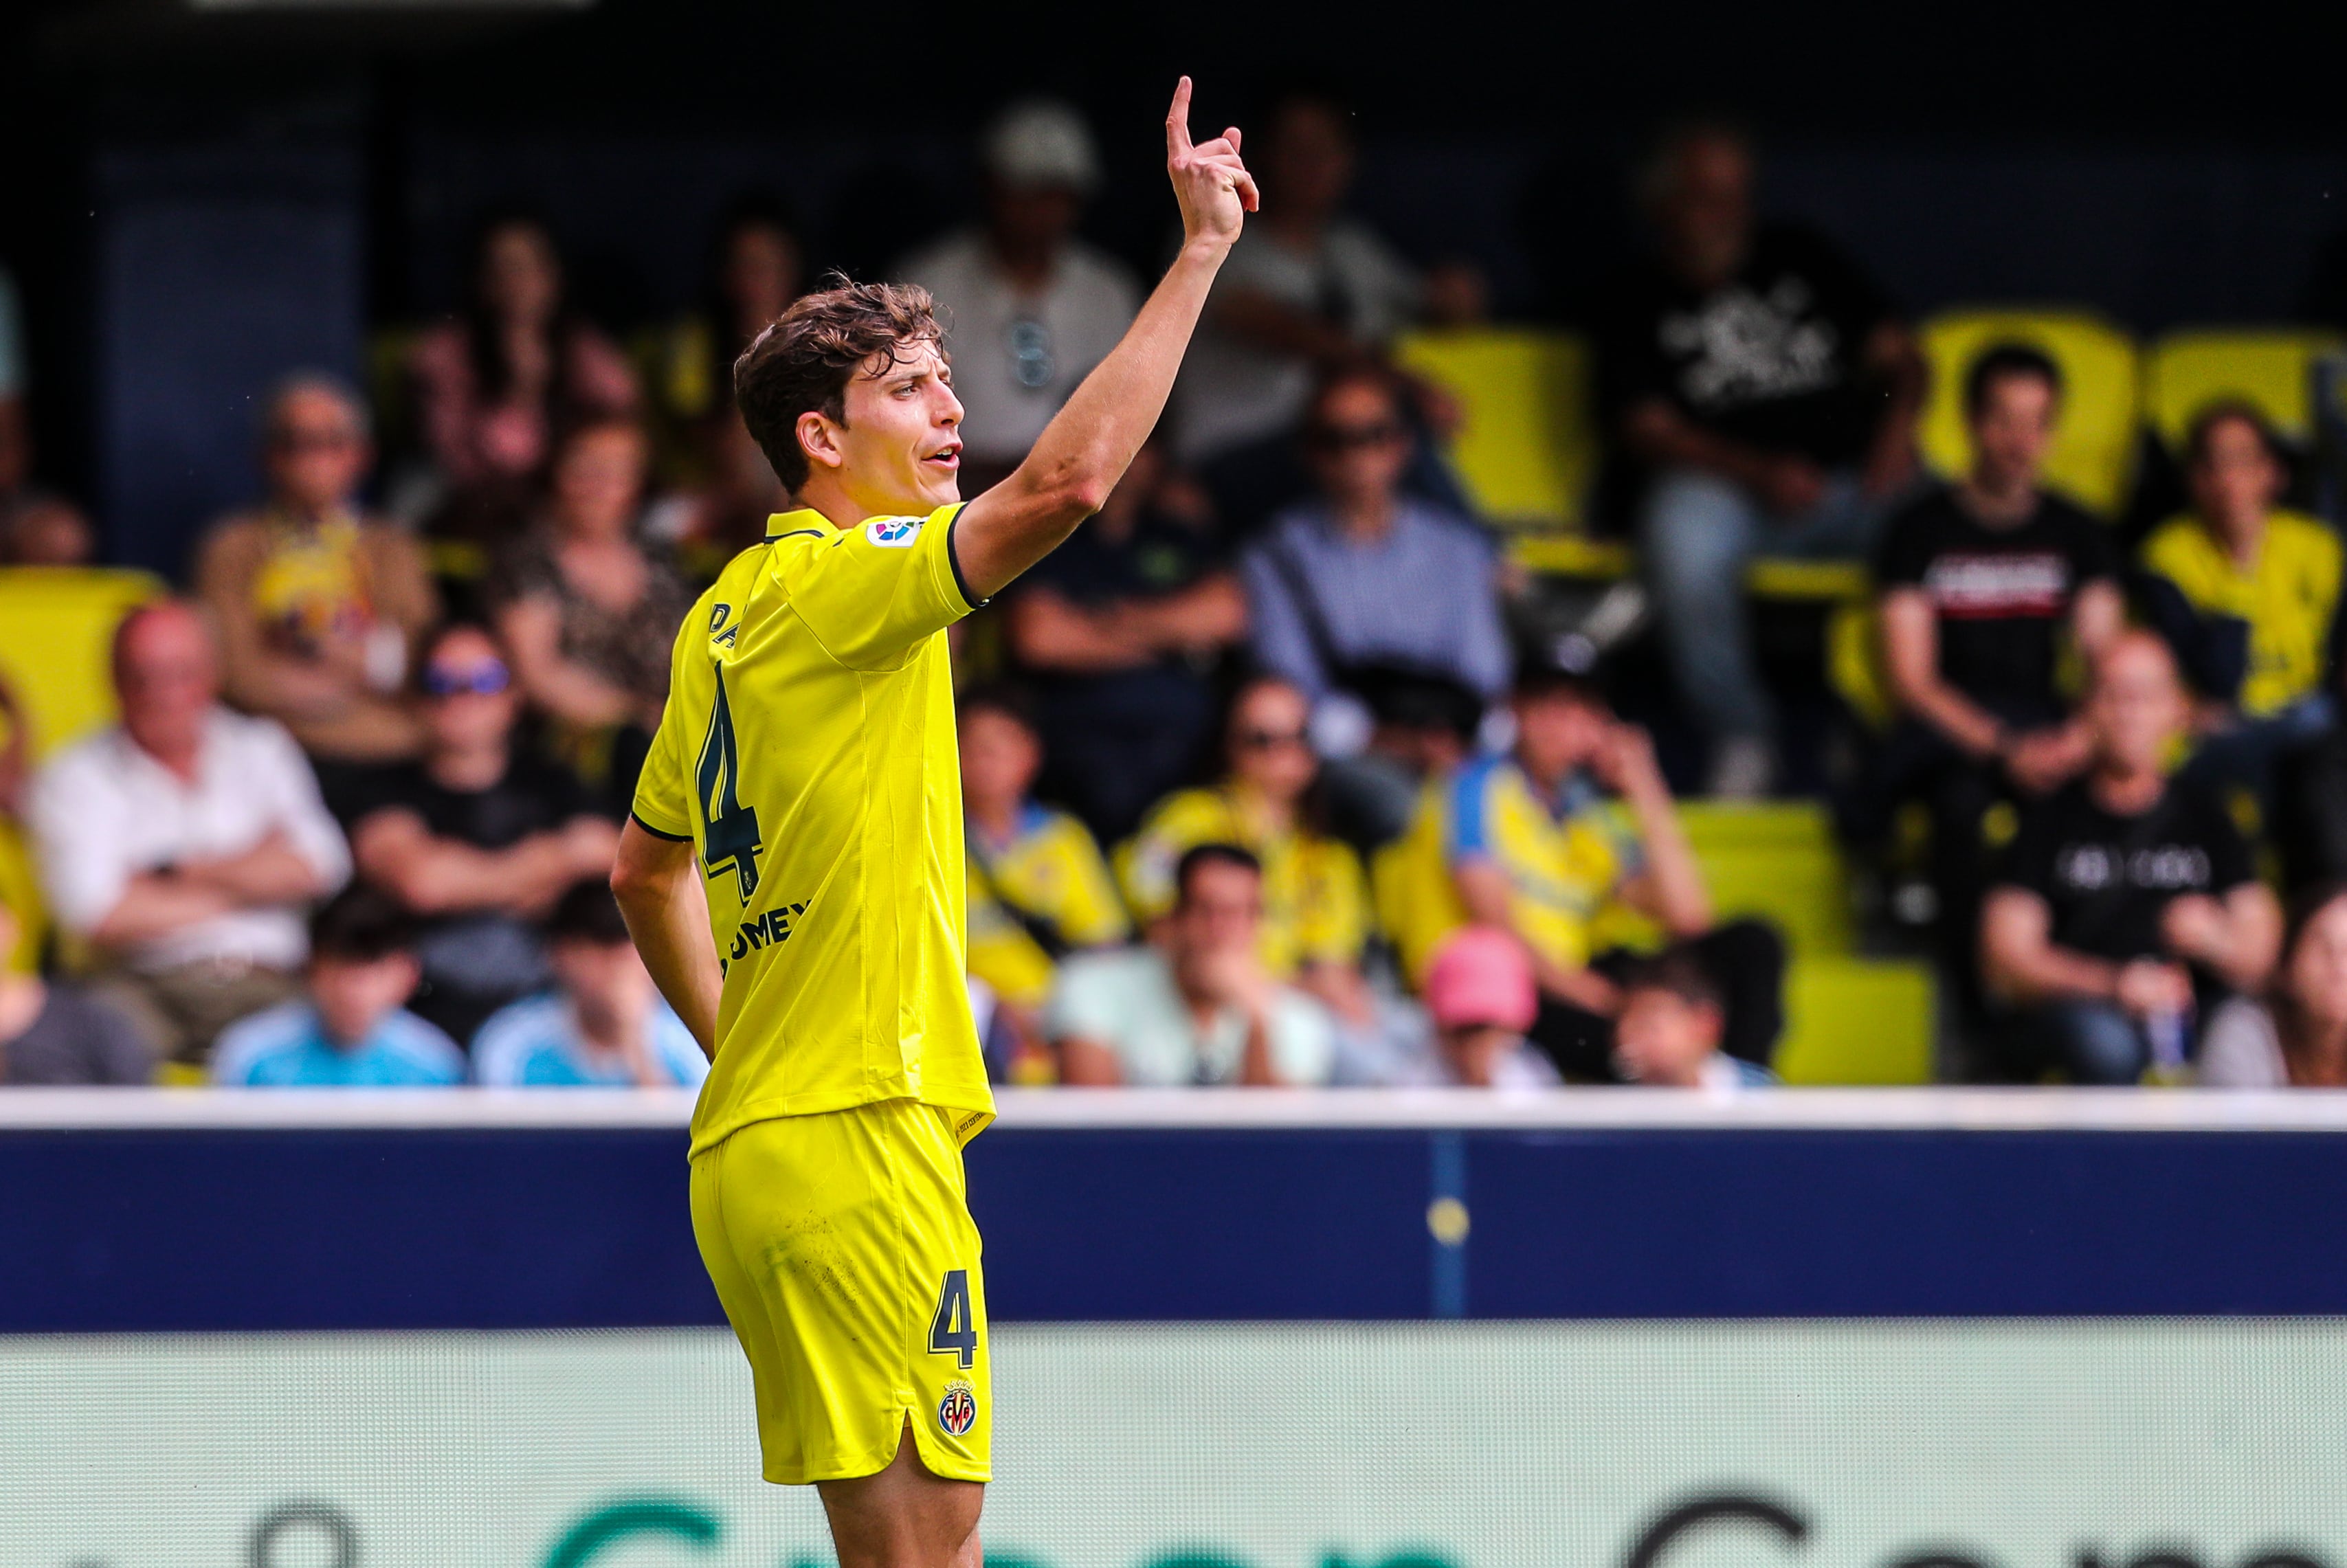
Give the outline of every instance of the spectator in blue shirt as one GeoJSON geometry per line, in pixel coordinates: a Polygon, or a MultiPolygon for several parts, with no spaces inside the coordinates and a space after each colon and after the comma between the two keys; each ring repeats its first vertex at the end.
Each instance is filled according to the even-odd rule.
{"type": "Polygon", "coordinates": [[[443,1032],[403,1009],[421,978],[411,923],[393,901],[372,888],[354,884],[324,905],[312,918],[303,998],[253,1014],[231,1026],[219,1038],[212,1068],[213,1081],[230,1087],[412,1088],[458,1085],[466,1076],[464,1055],[443,1032]]]}
{"type": "Polygon", "coordinates": [[[1279,513],[1243,562],[1256,661],[1312,700],[1315,746],[1329,761],[1330,805],[1340,832],[1360,844],[1380,843],[1400,833],[1425,775],[1461,761],[1484,707],[1506,691],[1512,662],[1499,596],[1497,555],[1488,537],[1464,518],[1400,492],[1412,439],[1395,382],[1376,368],[1352,368],[1325,380],[1311,402],[1304,438],[1317,494],[1279,513]]]}
{"type": "Polygon", "coordinates": [[[607,883],[599,878],[577,882],[558,902],[544,927],[549,962],[557,984],[552,990],[510,1004],[489,1018],[472,1041],[476,1078],[485,1087],[698,1087],[709,1071],[709,1060],[682,1021],[660,998],[634,947],[607,883]]]}

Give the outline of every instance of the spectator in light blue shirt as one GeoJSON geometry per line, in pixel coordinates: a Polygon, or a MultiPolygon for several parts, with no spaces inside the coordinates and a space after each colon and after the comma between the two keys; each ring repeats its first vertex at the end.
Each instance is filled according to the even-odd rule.
{"type": "Polygon", "coordinates": [[[354,884],[322,907],[312,919],[302,998],[244,1018],[220,1035],[212,1066],[213,1081],[228,1087],[414,1088],[460,1085],[466,1075],[464,1055],[444,1033],[403,1009],[421,977],[411,925],[396,905],[371,887],[354,884]]]}
{"type": "Polygon", "coordinates": [[[543,928],[556,989],[511,1004],[491,1016],[475,1036],[472,1047],[477,1081],[487,1087],[698,1087],[707,1074],[710,1061],[682,1021],[658,995],[639,957],[607,885],[600,878],[579,882],[559,899],[543,928]]]}
{"type": "Polygon", "coordinates": [[[1361,845],[1381,842],[1399,834],[1427,774],[1460,761],[1485,706],[1505,692],[1512,663],[1498,592],[1498,561],[1491,542],[1468,519],[1399,492],[1412,442],[1394,384],[1379,370],[1355,368],[1325,381],[1313,400],[1303,437],[1318,494],[1280,513],[1243,560],[1256,661],[1312,699],[1314,744],[1331,764],[1327,783],[1339,832],[1361,845]]]}

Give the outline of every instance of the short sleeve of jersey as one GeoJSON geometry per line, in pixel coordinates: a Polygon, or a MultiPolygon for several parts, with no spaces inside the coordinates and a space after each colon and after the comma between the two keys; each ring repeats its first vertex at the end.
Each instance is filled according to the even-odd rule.
{"type": "Polygon", "coordinates": [[[962,582],[950,544],[961,505],[958,502],[921,518],[876,518],[836,535],[798,556],[786,570],[785,586],[793,610],[831,656],[853,669],[893,667],[912,647],[979,607],[962,582]]]}
{"type": "Polygon", "coordinates": [[[672,653],[670,690],[661,718],[641,771],[630,815],[647,831],[672,841],[685,842],[692,840],[692,798],[688,786],[690,773],[689,734],[696,728],[695,715],[706,715],[710,707],[712,670],[707,658],[688,658],[688,650],[705,641],[712,596],[704,596],[681,627],[672,653]]]}

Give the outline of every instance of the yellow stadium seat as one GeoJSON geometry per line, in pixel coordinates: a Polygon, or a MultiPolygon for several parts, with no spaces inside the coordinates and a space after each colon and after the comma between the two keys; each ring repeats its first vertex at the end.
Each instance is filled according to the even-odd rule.
{"type": "Polygon", "coordinates": [[[1796,957],[1819,958],[1850,954],[1855,944],[1849,876],[1824,809],[1812,803],[1737,803],[1699,801],[1683,803],[1679,815],[1699,862],[1716,917],[1725,918],[1757,915],[1778,927],[1796,957]]]}
{"type": "Polygon", "coordinates": [[[1403,369],[1443,389],[1459,403],[1461,419],[1448,454],[1472,502],[1492,522],[1512,528],[1564,530],[1580,528],[1599,456],[1590,392],[1591,357],[1586,343],[1568,334],[1531,330],[1472,328],[1409,333],[1396,344],[1395,360],[1403,369]]]}
{"type": "Polygon", "coordinates": [[[49,926],[29,848],[20,826],[15,823],[0,818],[0,902],[14,915],[18,932],[14,948],[0,954],[0,968],[26,975],[36,970],[49,926]]]}
{"type": "Polygon", "coordinates": [[[1981,352],[2004,342],[2040,348],[2060,366],[2067,389],[2063,417],[2047,459],[2046,480],[2091,510],[2110,517],[2121,507],[2132,479],[2138,433],[2139,387],[2137,348],[2123,330],[2084,311],[2002,309],[1949,313],[1925,323],[1920,337],[1932,376],[1918,436],[1926,464],[1943,477],[1959,477],[1970,465],[1969,439],[1962,410],[1963,377],[1981,352]]]}
{"type": "Polygon", "coordinates": [[[2168,334],[2147,352],[2143,374],[2143,402],[2146,418],[2168,448],[2180,456],[2191,420],[2204,406],[2220,399],[2243,399],[2256,406],[2286,439],[2303,445],[2312,435],[2311,378],[2313,361],[2347,344],[2338,333],[2283,328],[2188,329],[2168,334]]]}
{"type": "Polygon", "coordinates": [[[1788,1085],[1919,1085],[1933,1081],[1934,990],[1930,968],[1922,962],[1840,958],[1804,959],[1789,967],[1786,990],[1787,1027],[1773,1061],[1778,1074],[1788,1085]]]}
{"type": "Polygon", "coordinates": [[[149,574],[125,569],[0,568],[0,674],[23,706],[36,760],[115,718],[115,701],[108,670],[112,630],[128,610],[161,593],[164,585],[149,574]]]}

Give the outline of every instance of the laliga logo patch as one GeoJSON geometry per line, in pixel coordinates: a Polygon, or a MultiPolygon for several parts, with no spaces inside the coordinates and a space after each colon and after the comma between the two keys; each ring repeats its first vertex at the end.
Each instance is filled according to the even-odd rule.
{"type": "Polygon", "coordinates": [[[887,548],[908,548],[913,544],[924,520],[917,518],[894,518],[870,520],[866,526],[866,537],[873,545],[887,548]]]}
{"type": "Polygon", "coordinates": [[[938,1409],[938,1423],[945,1433],[957,1437],[967,1435],[975,1424],[978,1409],[973,1387],[968,1380],[957,1378],[948,1384],[938,1409]]]}

